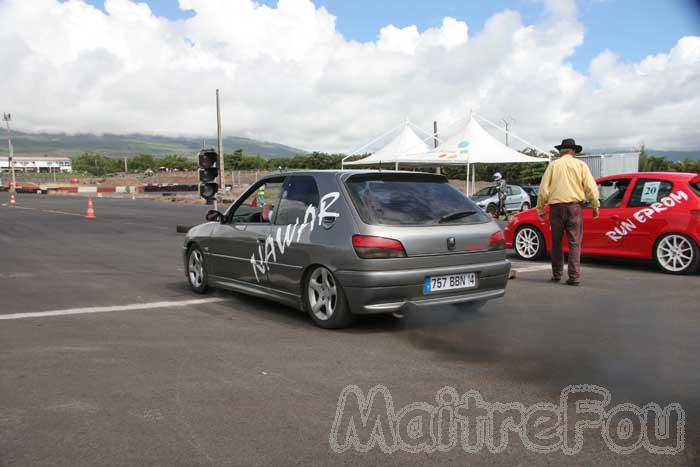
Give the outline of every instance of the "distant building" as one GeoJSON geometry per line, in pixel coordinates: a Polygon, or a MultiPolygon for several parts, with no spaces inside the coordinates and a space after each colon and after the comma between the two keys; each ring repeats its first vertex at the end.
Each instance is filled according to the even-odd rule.
{"type": "MultiPolygon", "coordinates": [[[[14,162],[15,171],[19,173],[49,173],[72,172],[72,163],[70,157],[63,157],[59,156],[55,157],[47,156],[14,156],[13,160],[14,162]]],[[[0,156],[0,172],[10,172],[10,167],[8,157],[4,156],[0,156]]]]}
{"type": "Polygon", "coordinates": [[[613,175],[625,173],[634,173],[639,171],[639,152],[633,153],[621,153],[611,154],[589,155],[577,156],[577,158],[585,162],[589,167],[594,178],[598,178],[613,175]]]}

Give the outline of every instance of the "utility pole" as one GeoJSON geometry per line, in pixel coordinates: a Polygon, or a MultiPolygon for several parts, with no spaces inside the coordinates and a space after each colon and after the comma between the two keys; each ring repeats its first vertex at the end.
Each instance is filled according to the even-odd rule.
{"type": "Polygon", "coordinates": [[[225,191],[225,176],[223,146],[221,126],[221,118],[220,105],[219,88],[216,91],[217,125],[217,150],[219,159],[218,163],[218,167],[219,171],[218,174],[219,178],[218,180],[218,184],[221,190],[225,191]]]}
{"type": "Polygon", "coordinates": [[[505,129],[505,140],[506,146],[509,146],[509,132],[508,134],[509,126],[513,123],[515,123],[515,119],[511,116],[500,119],[502,123],[503,122],[505,129]]]}
{"type": "Polygon", "coordinates": [[[128,158],[125,157],[124,160],[124,170],[125,174],[128,174],[128,158]]]}
{"type": "Polygon", "coordinates": [[[438,126],[437,121],[434,121],[433,124],[433,130],[434,148],[437,148],[439,144],[438,139],[438,126]]]}
{"type": "MultiPolygon", "coordinates": [[[[438,126],[437,121],[433,121],[433,136],[434,148],[437,148],[439,144],[438,137],[438,126]]],[[[441,174],[441,167],[437,165],[436,170],[436,174],[441,174]]]]}
{"type": "Polygon", "coordinates": [[[9,154],[8,161],[11,172],[11,177],[12,181],[11,192],[14,194],[16,191],[16,184],[15,171],[13,157],[13,148],[11,140],[11,132],[10,128],[11,114],[9,113],[3,113],[3,120],[5,121],[7,128],[8,140],[8,144],[9,154]]]}

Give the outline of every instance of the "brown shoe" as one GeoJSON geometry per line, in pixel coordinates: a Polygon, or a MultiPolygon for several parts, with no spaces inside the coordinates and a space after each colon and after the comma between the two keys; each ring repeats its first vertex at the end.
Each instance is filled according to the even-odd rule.
{"type": "Polygon", "coordinates": [[[572,280],[573,279],[568,279],[566,282],[567,285],[574,286],[578,286],[580,285],[580,281],[572,280]]]}

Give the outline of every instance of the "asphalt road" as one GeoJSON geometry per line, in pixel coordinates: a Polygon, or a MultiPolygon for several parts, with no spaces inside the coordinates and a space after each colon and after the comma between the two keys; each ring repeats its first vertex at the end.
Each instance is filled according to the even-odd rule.
{"type": "Polygon", "coordinates": [[[456,307],[440,308],[397,320],[390,317],[362,318],[353,329],[333,331],[318,330],[303,313],[261,300],[223,291],[201,297],[188,291],[180,258],[182,236],[175,233],[175,224],[197,224],[206,208],[130,199],[95,199],[96,220],[84,220],[86,198],[20,195],[16,209],[7,208],[8,195],[0,192],[0,466],[225,465],[700,465],[700,283],[699,276],[678,277],[661,274],[651,266],[598,260],[584,263],[582,287],[549,284],[546,264],[514,262],[519,276],[509,283],[507,296],[472,314],[456,307]],[[379,384],[390,390],[396,410],[413,402],[435,403],[436,391],[449,385],[462,394],[475,389],[487,402],[558,403],[561,390],[569,384],[595,384],[610,390],[613,404],[680,403],[685,413],[685,448],[675,456],[652,454],[641,448],[626,456],[607,449],[599,430],[586,430],[582,451],[574,455],[533,453],[515,436],[501,453],[492,453],[485,447],[470,455],[458,446],[444,452],[384,454],[377,446],[365,453],[352,449],[340,454],[331,449],[330,435],[340,394],[350,384],[365,392],[379,384]],[[67,310],[78,314],[2,320],[4,315],[67,310]],[[217,301],[183,305],[203,298],[217,301]]]}

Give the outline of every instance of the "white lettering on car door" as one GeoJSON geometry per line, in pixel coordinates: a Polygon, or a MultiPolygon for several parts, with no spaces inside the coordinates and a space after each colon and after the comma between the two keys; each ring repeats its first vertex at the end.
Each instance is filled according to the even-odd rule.
{"type": "Polygon", "coordinates": [[[277,262],[277,248],[280,256],[284,255],[286,249],[293,244],[295,232],[296,234],[296,242],[299,242],[304,231],[308,227],[310,232],[312,232],[317,218],[320,226],[324,217],[331,217],[336,218],[341,215],[328,209],[338,200],[340,196],[339,192],[332,192],[323,196],[320,200],[320,206],[317,213],[317,208],[312,205],[307,206],[302,224],[299,223],[299,218],[296,218],[296,223],[283,226],[278,226],[274,234],[269,234],[264,243],[264,253],[260,245],[258,245],[257,259],[255,253],[251,254],[250,262],[255,275],[256,281],[260,283],[260,278],[258,273],[264,273],[270,269],[270,257],[273,262],[277,262]]]}
{"type": "Polygon", "coordinates": [[[656,202],[647,207],[641,209],[635,212],[632,216],[633,219],[627,219],[621,222],[619,226],[608,232],[606,234],[610,239],[616,242],[621,240],[633,230],[638,227],[634,220],[642,224],[653,218],[655,214],[660,213],[676,206],[689,199],[687,194],[681,190],[679,191],[661,199],[660,202],[656,202]]]}

